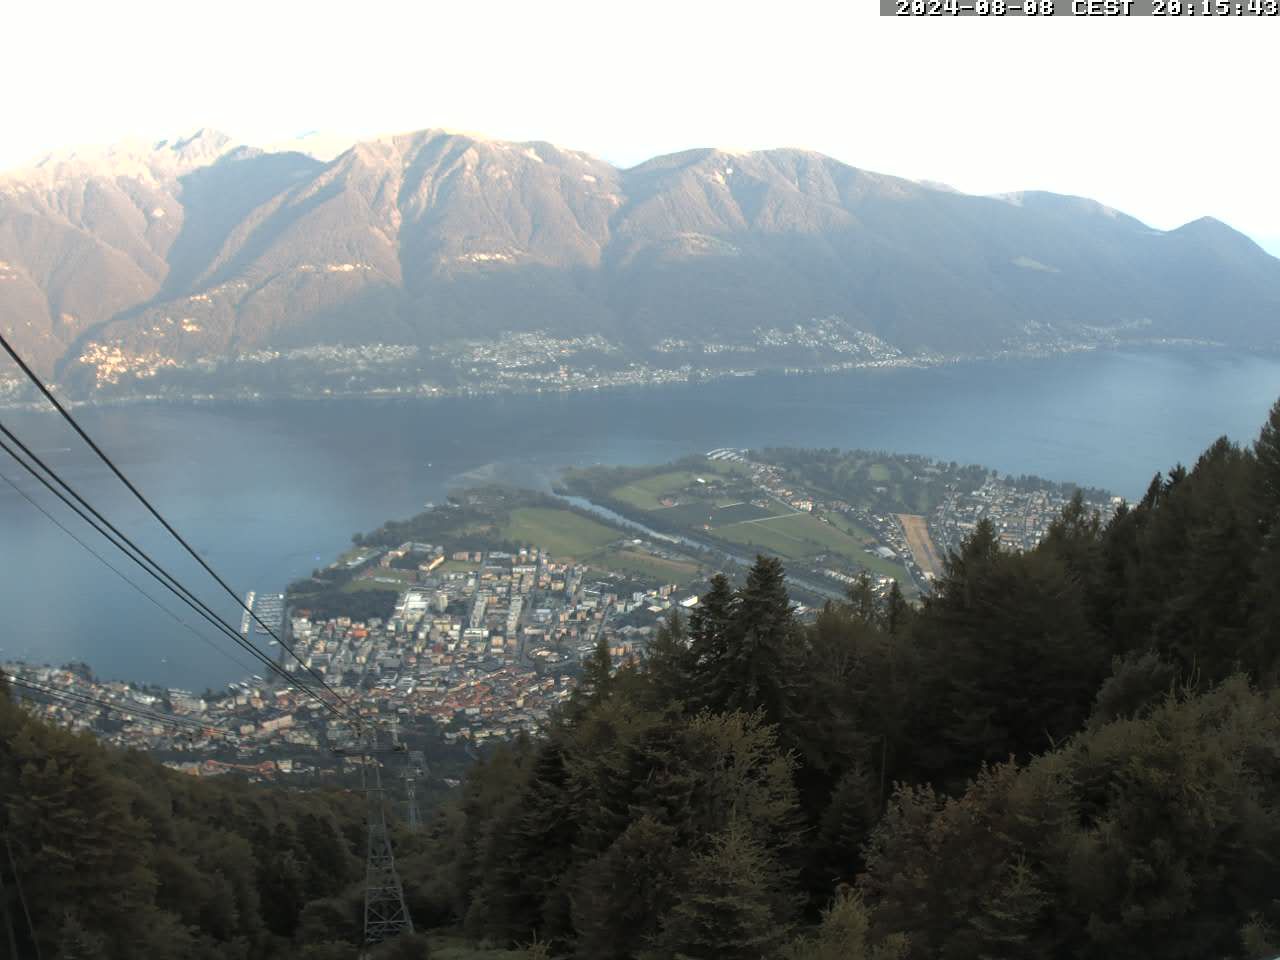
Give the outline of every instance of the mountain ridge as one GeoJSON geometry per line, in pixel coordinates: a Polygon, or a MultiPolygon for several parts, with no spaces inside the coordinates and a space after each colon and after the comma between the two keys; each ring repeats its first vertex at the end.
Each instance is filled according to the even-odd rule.
{"type": "Polygon", "coordinates": [[[846,339],[867,336],[907,354],[980,355],[1098,338],[1199,339],[1250,347],[1280,347],[1280,261],[1223,223],[1205,217],[1165,232],[1090,199],[1035,191],[984,197],[853,167],[813,151],[789,148],[746,152],[697,147],[624,168],[546,141],[510,142],[429,128],[362,141],[325,162],[294,151],[266,152],[204,128],[189,137],[49,156],[34,168],[0,174],[0,326],[41,369],[90,394],[107,381],[140,380],[264,351],[385,344],[431,352],[441,344],[535,332],[557,338],[600,336],[631,362],[648,363],[662,343],[687,342],[692,353],[749,347],[764,332],[837,319],[846,339]]]}

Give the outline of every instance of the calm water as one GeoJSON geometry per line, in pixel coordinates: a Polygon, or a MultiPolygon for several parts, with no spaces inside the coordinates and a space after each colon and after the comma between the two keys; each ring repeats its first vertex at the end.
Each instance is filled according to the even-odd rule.
{"type": "MultiPolygon", "coordinates": [[[[829,377],[755,378],[660,390],[403,403],[343,402],[247,407],[135,407],[82,412],[82,422],[217,570],[239,590],[271,591],[333,558],[354,532],[415,511],[454,487],[486,478],[542,486],[565,464],[655,462],[719,446],[780,445],[875,448],[915,453],[1101,486],[1131,497],[1141,494],[1154,471],[1191,460],[1218,435],[1251,442],[1280,391],[1280,360],[1224,353],[1084,354],[1047,360],[971,364],[932,370],[869,371],[829,377]]],[[[87,660],[103,675],[203,689],[253,672],[204,645],[132,591],[0,481],[0,659],[87,660]]],[[[143,512],[52,416],[6,414],[4,419],[93,502],[190,584],[208,582],[152,529],[143,512]]],[[[33,483],[7,462],[0,470],[29,490],[33,483]]],[[[229,600],[219,607],[234,625],[240,618],[229,600]]]]}

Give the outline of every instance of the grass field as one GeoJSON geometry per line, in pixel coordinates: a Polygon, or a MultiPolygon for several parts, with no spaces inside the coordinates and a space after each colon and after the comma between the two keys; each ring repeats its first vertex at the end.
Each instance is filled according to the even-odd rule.
{"type": "Polygon", "coordinates": [[[685,526],[701,528],[704,524],[713,523],[716,510],[712,501],[697,500],[697,501],[683,503],[675,507],[661,508],[651,511],[656,516],[667,522],[685,526]]]}
{"type": "Polygon", "coordinates": [[[678,493],[696,482],[698,477],[706,478],[715,475],[722,477],[744,477],[748,471],[741,465],[731,462],[707,460],[704,465],[696,470],[679,470],[659,472],[617,487],[610,491],[610,496],[639,509],[646,510],[662,509],[659,498],[665,495],[678,493]]]}
{"type": "Polygon", "coordinates": [[[651,512],[667,521],[695,528],[708,524],[713,528],[739,523],[743,521],[757,519],[783,512],[789,508],[782,507],[771,512],[759,508],[748,502],[730,501],[723,509],[710,500],[697,500],[666,508],[660,508],[651,512]]]}
{"type": "Polygon", "coordinates": [[[862,543],[874,543],[875,539],[870,532],[841,514],[835,511],[824,514],[831,523],[862,543]]]}
{"type": "Polygon", "coordinates": [[[724,507],[717,509],[712,518],[712,527],[718,527],[763,518],[782,511],[778,510],[764,510],[748,502],[738,502],[729,504],[724,507]]]}
{"type": "Polygon", "coordinates": [[[570,511],[544,507],[520,507],[513,510],[502,528],[502,535],[515,542],[537,546],[548,551],[555,558],[585,559],[591,553],[621,537],[621,532],[570,511]]]}
{"type": "Polygon", "coordinates": [[[654,510],[662,508],[659,499],[663,495],[676,492],[695,482],[697,475],[690,471],[673,471],[653,475],[616,488],[610,493],[613,497],[639,509],[654,510]]]}
{"type": "Polygon", "coordinates": [[[699,568],[696,563],[675,561],[655,556],[638,550],[608,548],[591,555],[588,563],[644,579],[654,580],[683,586],[699,578],[699,568]]]}
{"type": "Polygon", "coordinates": [[[806,518],[807,514],[796,513],[788,517],[766,521],[746,522],[718,528],[715,535],[729,541],[773,553],[788,559],[802,559],[822,551],[813,547],[801,534],[801,528],[795,527],[788,529],[778,524],[793,525],[793,519],[806,518]]]}
{"type": "Polygon", "coordinates": [[[809,560],[823,553],[829,553],[878,573],[908,582],[905,570],[901,564],[882,558],[865,548],[866,532],[846,522],[843,526],[827,522],[808,513],[796,513],[788,516],[753,522],[744,522],[716,529],[717,536],[751,548],[776,554],[786,559],[809,560]]]}
{"type": "Polygon", "coordinates": [[[849,556],[856,556],[864,551],[861,544],[842,530],[807,513],[802,513],[786,517],[763,520],[750,525],[769,528],[804,545],[805,556],[828,552],[849,556]]]}
{"type": "Polygon", "coordinates": [[[400,590],[416,582],[416,576],[410,571],[379,570],[377,576],[395,580],[397,582],[381,582],[377,579],[363,578],[354,578],[341,586],[341,592],[348,593],[376,590],[400,590]],[[397,575],[403,573],[403,577],[397,575]]]}

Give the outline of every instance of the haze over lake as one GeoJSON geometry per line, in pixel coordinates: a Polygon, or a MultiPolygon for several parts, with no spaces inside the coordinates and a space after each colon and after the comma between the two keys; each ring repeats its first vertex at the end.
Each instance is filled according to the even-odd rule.
{"type": "MultiPolygon", "coordinates": [[[[138,406],[81,410],[82,424],[237,590],[280,591],[289,581],[331,561],[354,533],[417,511],[452,488],[488,479],[543,487],[565,465],[656,462],[721,446],[863,447],[921,454],[1102,487],[1134,499],[1158,469],[1192,461],[1218,435],[1251,443],[1280,390],[1280,358],[1173,350],[1082,354],[1032,361],[973,363],[926,370],[864,371],[833,376],[757,377],[659,389],[408,402],[344,401],[232,406],[138,406]]],[[[0,580],[5,584],[0,659],[86,660],[102,675],[201,689],[252,673],[196,640],[91,557],[8,487],[0,482],[0,580]]],[[[8,414],[5,420],[75,486],[190,585],[209,585],[202,595],[212,603],[217,588],[147,521],[144,512],[53,416],[8,414]]],[[[30,491],[34,483],[9,462],[0,471],[30,491]]],[[[142,584],[146,575],[107,555],[124,572],[142,584]]],[[[229,600],[217,605],[234,625],[240,618],[229,600]]]]}

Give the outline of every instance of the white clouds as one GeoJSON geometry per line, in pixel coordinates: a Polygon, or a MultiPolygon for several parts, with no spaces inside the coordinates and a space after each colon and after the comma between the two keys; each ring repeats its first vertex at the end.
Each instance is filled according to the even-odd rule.
{"type": "Polygon", "coordinates": [[[812,148],[867,168],[945,182],[976,193],[1041,188],[1089,195],[1165,228],[1210,213],[1256,235],[1280,236],[1280,191],[1273,182],[1278,147],[1270,126],[1274,32],[1252,20],[881,18],[863,3],[652,2],[647,4],[494,2],[481,5],[365,0],[361,3],[227,2],[200,5],[147,2],[49,4],[16,0],[6,8],[6,33],[15,38],[0,66],[7,116],[0,165],[13,165],[54,147],[133,136],[162,137],[210,124],[256,142],[273,142],[311,128],[363,136],[427,126],[462,127],[513,139],[550,139],[627,165],[661,152],[709,144],[746,149],[782,145],[812,148]]]}

